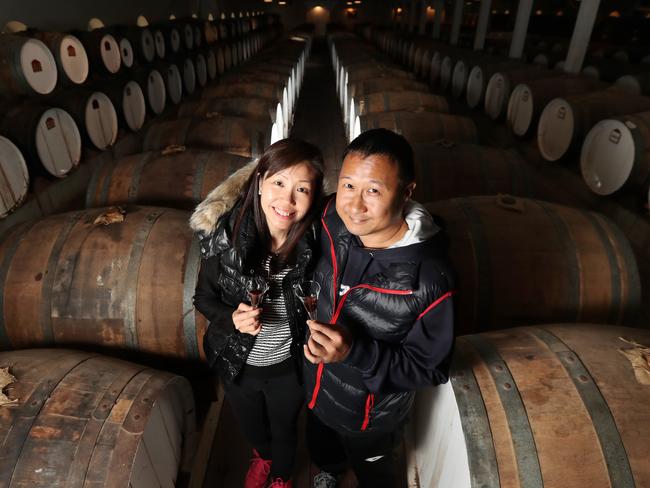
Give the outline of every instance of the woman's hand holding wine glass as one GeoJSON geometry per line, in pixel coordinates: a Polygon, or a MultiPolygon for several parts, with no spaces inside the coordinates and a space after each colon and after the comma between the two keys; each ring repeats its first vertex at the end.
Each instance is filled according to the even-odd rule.
{"type": "Polygon", "coordinates": [[[261,329],[261,324],[260,319],[262,310],[260,306],[269,287],[267,280],[263,277],[258,275],[253,275],[246,280],[246,289],[248,293],[251,304],[240,303],[238,307],[233,313],[232,317],[235,328],[240,332],[252,335],[257,335],[261,329]]]}
{"type": "Polygon", "coordinates": [[[261,329],[261,324],[260,320],[262,309],[258,307],[254,307],[244,303],[240,303],[237,309],[232,313],[232,319],[235,327],[239,332],[257,336],[261,329]]]}

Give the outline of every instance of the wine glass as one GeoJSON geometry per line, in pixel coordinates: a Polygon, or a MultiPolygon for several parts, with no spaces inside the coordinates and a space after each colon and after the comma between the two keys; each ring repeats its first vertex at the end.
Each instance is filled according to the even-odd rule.
{"type": "Polygon", "coordinates": [[[246,289],[248,293],[251,304],[254,308],[258,308],[261,304],[265,294],[268,290],[269,286],[268,282],[263,276],[255,275],[248,278],[246,282],[246,289]]]}
{"type": "Polygon", "coordinates": [[[296,295],[302,303],[311,321],[312,320],[316,320],[317,302],[321,287],[318,282],[311,280],[304,280],[304,281],[294,284],[293,288],[296,295]]]}

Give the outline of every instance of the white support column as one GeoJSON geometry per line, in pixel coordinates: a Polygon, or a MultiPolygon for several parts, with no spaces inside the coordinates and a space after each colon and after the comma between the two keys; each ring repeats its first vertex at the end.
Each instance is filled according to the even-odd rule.
{"type": "Polygon", "coordinates": [[[416,28],[418,11],[417,6],[418,0],[411,0],[409,10],[409,24],[408,29],[409,33],[414,33],[416,28]]]}
{"type": "Polygon", "coordinates": [[[479,51],[484,49],[485,40],[490,17],[491,4],[491,0],[481,0],[481,4],[475,37],[473,49],[479,51]]]}
{"type": "Polygon", "coordinates": [[[509,57],[514,59],[518,59],[522,57],[532,6],[534,0],[519,0],[516,19],[510,48],[509,57]]]}
{"type": "Polygon", "coordinates": [[[441,34],[441,27],[443,11],[445,10],[445,5],[444,0],[438,0],[434,2],[435,15],[434,19],[434,23],[432,35],[433,39],[439,39],[441,34]]]}
{"type": "Polygon", "coordinates": [[[568,73],[576,74],[581,71],[600,3],[600,0],[581,0],[574,29],[564,65],[564,71],[568,73]]]}
{"type": "Polygon", "coordinates": [[[420,35],[424,35],[426,27],[427,15],[427,1],[423,0],[420,3],[420,17],[419,21],[418,34],[420,35]]]}
{"type": "Polygon", "coordinates": [[[463,9],[465,0],[455,0],[453,15],[451,35],[450,38],[450,45],[457,45],[459,40],[460,32],[463,16],[463,9]]]}

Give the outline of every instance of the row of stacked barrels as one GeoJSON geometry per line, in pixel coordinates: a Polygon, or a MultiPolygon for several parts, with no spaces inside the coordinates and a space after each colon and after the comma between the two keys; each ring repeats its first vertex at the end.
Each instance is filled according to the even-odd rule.
{"type": "Polygon", "coordinates": [[[4,61],[0,70],[0,97],[5,96],[4,113],[0,120],[0,219],[21,205],[29,191],[30,175],[64,178],[81,162],[84,147],[105,151],[114,146],[122,128],[125,133],[141,131],[147,120],[162,114],[169,105],[179,106],[184,96],[190,96],[210,82],[248,59],[278,34],[274,29],[260,29],[240,37],[231,36],[221,41],[209,33],[214,24],[206,23],[201,30],[198,23],[184,22],[157,29],[129,27],[96,30],[76,36],[59,33],[32,33],[28,35],[0,35],[0,58],[4,61]],[[158,36],[173,54],[164,59],[155,60],[156,52],[163,59],[165,51],[156,49],[158,36]],[[103,66],[92,80],[87,80],[90,66],[103,66]],[[130,68],[115,76],[104,74],[117,71],[121,63],[130,68]],[[20,99],[20,88],[33,93],[29,100],[20,99]],[[53,88],[58,83],[59,87],[48,95],[42,87],[53,88]],[[181,37],[185,39],[184,48],[180,43],[181,37]]]}
{"type": "Polygon", "coordinates": [[[188,227],[190,210],[224,179],[242,167],[271,142],[272,128],[279,123],[277,137],[284,137],[291,120],[293,103],[299,92],[311,41],[308,35],[293,33],[261,51],[256,57],[205,90],[202,98],[181,105],[175,117],[152,123],[144,135],[142,152],[96,166],[87,193],[87,208],[19,224],[0,236],[0,351],[0,384],[6,385],[0,398],[0,437],[5,448],[0,463],[0,478],[6,485],[135,487],[176,486],[180,469],[190,470],[198,436],[192,387],[183,377],[94,353],[71,351],[60,347],[100,350],[107,354],[134,357],[153,365],[179,361],[185,372],[191,366],[202,367],[202,340],[208,323],[194,308],[192,301],[201,260],[198,243],[188,227]],[[54,349],[27,349],[31,347],[58,347],[54,349]]]}
{"type": "Polygon", "coordinates": [[[590,324],[639,324],[640,291],[638,269],[629,243],[618,227],[601,214],[532,199],[535,185],[523,162],[514,152],[477,145],[472,122],[451,115],[445,98],[429,93],[429,87],[369,44],[351,36],[330,36],[331,52],[342,110],[352,138],[365,129],[383,127],[399,132],[413,144],[417,181],[414,198],[444,220],[451,245],[449,251],[458,273],[459,292],[455,295],[455,326],[459,341],[448,385],[417,393],[411,424],[406,428],[408,475],[422,487],[545,486],[641,486],[650,482],[650,471],[644,461],[650,430],[636,427],[647,419],[649,388],[650,331],[639,329],[590,324]],[[358,128],[350,128],[352,115],[358,128]]]}
{"type": "Polygon", "coordinates": [[[467,103],[471,108],[483,107],[486,114],[495,121],[506,120],[514,135],[523,138],[535,135],[541,157],[548,162],[570,162],[579,160],[582,176],[589,189],[599,195],[610,195],[622,189],[634,192],[644,209],[650,204],[650,63],[641,61],[635,64],[594,55],[579,75],[570,75],[557,68],[549,69],[537,63],[526,64],[516,60],[488,56],[483,53],[456,48],[429,40],[414,40],[400,39],[388,33],[382,33],[375,39],[379,46],[429,84],[443,91],[450,90],[452,96],[459,98],[465,95],[467,103]]]}

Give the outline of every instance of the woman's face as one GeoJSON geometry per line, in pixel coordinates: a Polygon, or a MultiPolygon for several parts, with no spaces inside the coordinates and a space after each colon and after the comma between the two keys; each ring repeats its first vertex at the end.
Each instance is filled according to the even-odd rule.
{"type": "Polygon", "coordinates": [[[260,203],[271,235],[275,237],[285,237],[292,225],[302,220],[307,213],[313,201],[313,195],[315,188],[313,172],[305,161],[280,171],[269,177],[265,175],[260,182],[260,203]]]}

